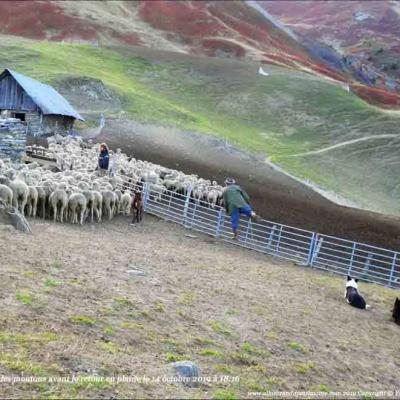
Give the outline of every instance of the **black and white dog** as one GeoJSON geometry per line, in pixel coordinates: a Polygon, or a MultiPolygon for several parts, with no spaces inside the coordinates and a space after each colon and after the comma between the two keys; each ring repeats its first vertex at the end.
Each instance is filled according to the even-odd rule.
{"type": "Polygon", "coordinates": [[[371,307],[370,306],[366,304],[365,300],[360,294],[358,291],[358,279],[355,279],[349,276],[347,276],[347,281],[346,285],[345,298],[349,304],[353,306],[354,307],[361,309],[368,309],[371,307]]]}
{"type": "Polygon", "coordinates": [[[399,298],[396,298],[393,309],[392,314],[392,316],[396,324],[400,325],[400,302],[399,298]]]}

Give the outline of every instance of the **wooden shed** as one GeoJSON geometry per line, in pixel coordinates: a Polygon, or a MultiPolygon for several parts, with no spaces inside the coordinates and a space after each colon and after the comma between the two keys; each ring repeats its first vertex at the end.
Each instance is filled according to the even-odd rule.
{"type": "Polygon", "coordinates": [[[48,136],[58,134],[65,136],[72,131],[73,125],[76,119],[84,120],[77,111],[76,112],[69,102],[52,87],[9,69],[5,69],[0,75],[0,116],[5,116],[19,119],[25,123],[27,128],[26,131],[28,135],[37,136],[48,136]]]}

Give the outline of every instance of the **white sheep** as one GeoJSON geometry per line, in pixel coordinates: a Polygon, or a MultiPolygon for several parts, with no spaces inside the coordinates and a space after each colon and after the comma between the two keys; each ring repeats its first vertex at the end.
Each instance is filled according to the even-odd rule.
{"type": "Polygon", "coordinates": [[[23,179],[24,179],[22,174],[19,174],[17,178],[14,180],[10,182],[9,186],[13,192],[13,206],[16,207],[24,216],[24,210],[28,200],[29,192],[29,188],[28,186],[23,179]]]}
{"type": "Polygon", "coordinates": [[[176,185],[177,183],[175,179],[169,178],[163,180],[163,184],[166,188],[166,189],[170,191],[174,191],[176,189],[176,185]]]}
{"type": "Polygon", "coordinates": [[[211,187],[208,192],[207,197],[207,201],[212,206],[210,207],[214,209],[217,204],[220,194],[219,190],[217,188],[211,187]]]}
{"type": "Polygon", "coordinates": [[[53,212],[53,219],[55,223],[59,214],[59,220],[62,224],[63,220],[63,217],[68,205],[68,196],[66,190],[65,184],[60,184],[56,190],[52,192],[49,198],[49,203],[51,208],[53,212]]]}
{"type": "Polygon", "coordinates": [[[87,203],[86,207],[86,211],[85,220],[89,214],[90,212],[91,220],[92,224],[94,220],[95,199],[95,195],[93,191],[89,190],[83,190],[82,194],[85,196],[87,203]]]}
{"type": "Polygon", "coordinates": [[[8,186],[1,184],[0,185],[0,199],[1,199],[7,204],[11,206],[12,206],[13,202],[13,191],[8,186]]]}
{"type": "Polygon", "coordinates": [[[106,190],[101,193],[103,200],[103,213],[104,215],[108,215],[110,221],[113,217],[115,212],[116,204],[118,198],[116,194],[110,190],[106,190]]]}
{"type": "Polygon", "coordinates": [[[38,200],[38,190],[33,186],[29,186],[29,194],[27,204],[27,215],[30,217],[36,217],[38,200]]]}
{"type": "Polygon", "coordinates": [[[203,200],[203,194],[205,189],[204,185],[200,185],[202,184],[195,186],[192,192],[193,197],[198,205],[199,203],[200,205],[201,200],[203,200]]]}
{"type": "Polygon", "coordinates": [[[44,219],[46,216],[46,212],[47,194],[45,188],[42,186],[36,186],[36,188],[38,195],[37,209],[41,210],[40,211],[40,216],[44,219]]]}
{"type": "Polygon", "coordinates": [[[70,214],[70,218],[72,223],[74,224],[79,222],[81,226],[82,225],[83,225],[85,213],[86,213],[87,201],[87,200],[83,193],[72,193],[68,200],[68,210],[70,214]]]}
{"type": "Polygon", "coordinates": [[[123,214],[124,215],[129,215],[131,207],[132,199],[131,195],[127,192],[125,192],[121,197],[119,207],[119,212],[123,214]]]}
{"type": "MultiPolygon", "coordinates": [[[[90,215],[92,223],[95,218],[100,222],[104,213],[110,220],[119,213],[127,214],[130,210],[131,197],[130,193],[138,188],[143,188],[143,182],[149,191],[150,198],[158,202],[162,199],[164,191],[169,190],[187,196],[191,190],[191,194],[197,203],[204,201],[214,208],[221,203],[222,189],[215,181],[211,182],[194,175],[187,175],[176,170],[168,169],[156,164],[127,157],[125,154],[121,154],[113,177],[100,174],[95,170],[98,160],[98,146],[83,148],[79,142],[72,138],[60,138],[50,144],[48,149],[42,149],[48,154],[52,154],[57,161],[61,171],[56,173],[41,167],[36,163],[32,163],[27,166],[22,164],[16,165],[8,161],[1,161],[0,166],[0,184],[12,187],[11,182],[21,182],[26,186],[35,188],[37,192],[37,213],[44,217],[53,210],[53,219],[63,221],[68,210],[68,193],[73,201],[80,194],[85,197],[86,205],[84,220],[90,215]]],[[[28,214],[34,215],[34,203],[35,193],[28,188],[28,214]]],[[[82,222],[80,210],[77,204],[76,211],[69,210],[72,215],[73,223],[82,222]]],[[[20,209],[24,199],[20,194],[17,201],[20,209]]],[[[14,187],[12,201],[15,205],[14,191],[14,187]]]]}
{"type": "Polygon", "coordinates": [[[99,222],[101,222],[102,216],[103,201],[103,197],[101,193],[98,191],[93,190],[92,192],[94,196],[93,207],[96,214],[97,220],[99,222]]]}
{"type": "Polygon", "coordinates": [[[149,186],[149,188],[150,196],[157,202],[161,201],[163,193],[165,193],[166,189],[162,184],[157,184],[159,183],[154,184],[152,182],[149,186]]]}
{"type": "MultiPolygon", "coordinates": [[[[81,182],[78,182],[78,186],[81,190],[85,191],[89,190],[89,184],[83,180],[79,181],[81,182]]],[[[83,177],[81,178],[83,179],[83,177]]]]}

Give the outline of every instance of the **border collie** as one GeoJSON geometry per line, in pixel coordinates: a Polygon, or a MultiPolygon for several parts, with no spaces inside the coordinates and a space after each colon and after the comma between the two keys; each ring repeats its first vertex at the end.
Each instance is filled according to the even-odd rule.
{"type": "Polygon", "coordinates": [[[346,285],[345,298],[349,304],[353,306],[354,307],[361,309],[368,309],[371,307],[370,306],[366,304],[365,299],[359,294],[358,289],[358,279],[353,278],[349,276],[347,276],[347,281],[346,285]]]}
{"type": "Polygon", "coordinates": [[[400,302],[399,298],[396,298],[393,309],[392,316],[396,324],[400,325],[400,302]]]}

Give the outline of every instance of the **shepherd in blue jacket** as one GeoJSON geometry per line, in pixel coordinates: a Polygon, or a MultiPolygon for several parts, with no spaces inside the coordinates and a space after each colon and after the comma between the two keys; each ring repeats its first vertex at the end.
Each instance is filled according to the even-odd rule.
{"type": "Polygon", "coordinates": [[[109,167],[109,151],[107,145],[104,143],[103,142],[100,146],[100,152],[98,160],[98,168],[102,171],[107,171],[109,167]]]}

